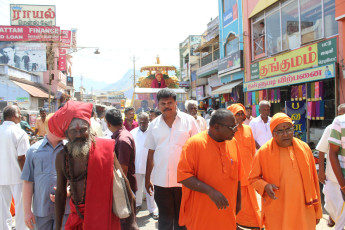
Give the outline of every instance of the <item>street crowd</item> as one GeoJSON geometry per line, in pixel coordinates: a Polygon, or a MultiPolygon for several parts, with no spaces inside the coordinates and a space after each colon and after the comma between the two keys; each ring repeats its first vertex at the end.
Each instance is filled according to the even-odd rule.
{"type": "Polygon", "coordinates": [[[76,230],[139,229],[136,220],[136,214],[141,211],[144,193],[151,218],[158,220],[158,229],[219,230],[225,229],[314,230],[322,217],[322,208],[319,181],[324,184],[325,208],[330,215],[328,226],[343,229],[345,225],[344,201],[345,195],[345,104],[338,106],[338,115],[326,129],[316,148],[320,153],[320,169],[317,173],[313,153],[306,143],[294,136],[294,123],[286,113],[277,113],[270,117],[270,103],[262,100],[259,105],[260,115],[254,119],[251,115],[251,108],[238,103],[233,104],[226,109],[208,110],[205,118],[198,116],[197,101],[189,100],[185,102],[186,114],[177,108],[176,93],[166,88],[157,92],[158,108],[151,110],[145,106],[138,112],[132,107],[125,108],[124,117],[119,109],[108,109],[99,120],[92,104],[74,101],[69,101],[54,113],[48,114],[42,109],[34,134],[43,138],[30,146],[26,131],[30,128],[21,119],[21,110],[15,105],[7,106],[3,111],[4,121],[0,128],[0,230],[12,229],[12,215],[15,215],[15,230],[34,229],[42,230],[59,229],[76,230]],[[116,188],[115,178],[122,178],[122,186],[116,188]],[[117,211],[121,207],[129,211],[125,216],[117,211]],[[257,194],[261,196],[261,208],[257,199],[257,194]],[[116,198],[121,192],[126,199],[116,198]],[[322,162],[326,156],[326,167],[322,162]]]}

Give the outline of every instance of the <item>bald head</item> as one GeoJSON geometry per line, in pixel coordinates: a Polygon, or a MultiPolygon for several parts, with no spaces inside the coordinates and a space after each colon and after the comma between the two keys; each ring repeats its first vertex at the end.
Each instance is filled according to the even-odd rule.
{"type": "Polygon", "coordinates": [[[7,121],[14,121],[12,122],[19,123],[20,121],[20,110],[18,106],[14,105],[8,105],[10,106],[6,106],[3,111],[4,120],[7,121]],[[19,121],[17,122],[17,119],[19,119],[19,121]]]}
{"type": "Polygon", "coordinates": [[[338,115],[344,115],[345,113],[345,104],[340,104],[337,109],[338,111],[338,115]]]}
{"type": "Polygon", "coordinates": [[[233,113],[230,111],[226,109],[219,109],[215,111],[212,114],[209,125],[212,126],[213,126],[217,123],[222,123],[222,122],[230,117],[234,117],[233,113]]]}

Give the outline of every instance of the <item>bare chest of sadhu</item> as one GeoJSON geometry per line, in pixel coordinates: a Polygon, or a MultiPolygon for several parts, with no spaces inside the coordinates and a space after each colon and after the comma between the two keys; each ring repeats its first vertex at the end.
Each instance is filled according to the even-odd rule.
{"type": "Polygon", "coordinates": [[[69,182],[70,186],[70,190],[73,202],[76,204],[85,203],[85,196],[87,177],[87,171],[88,159],[87,157],[81,158],[75,158],[69,157],[66,153],[65,162],[64,173],[69,182]]]}

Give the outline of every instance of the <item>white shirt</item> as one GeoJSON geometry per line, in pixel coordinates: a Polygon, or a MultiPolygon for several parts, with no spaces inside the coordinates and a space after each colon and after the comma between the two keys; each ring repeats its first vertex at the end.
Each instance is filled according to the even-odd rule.
{"type": "Polygon", "coordinates": [[[14,122],[10,121],[4,121],[2,125],[0,125],[0,185],[6,185],[19,184],[23,182],[20,178],[21,176],[21,170],[19,166],[18,159],[19,156],[25,155],[30,146],[28,137],[24,130],[17,126],[14,122]]]}
{"type": "Polygon", "coordinates": [[[203,117],[199,116],[197,116],[196,122],[200,131],[201,132],[205,130],[207,130],[207,125],[206,121],[203,117]]]}
{"type": "Polygon", "coordinates": [[[249,124],[250,128],[251,127],[255,141],[261,146],[265,144],[266,142],[272,138],[272,134],[270,130],[270,123],[271,117],[268,117],[268,119],[267,123],[263,123],[265,122],[261,119],[261,114],[259,117],[253,118],[249,124]]]}
{"type": "MultiPolygon", "coordinates": [[[[335,183],[339,183],[338,182],[332,168],[329,158],[329,146],[328,139],[331,133],[332,124],[330,125],[328,125],[324,131],[323,134],[316,147],[317,150],[325,153],[326,155],[327,153],[326,162],[326,168],[325,172],[327,179],[335,183]]],[[[318,163],[322,163],[324,162],[320,162],[318,163]]]]}
{"type": "Polygon", "coordinates": [[[90,119],[91,123],[91,127],[92,131],[96,134],[97,137],[102,137],[103,135],[102,127],[101,126],[95,118],[91,117],[90,119]]]}
{"type": "Polygon", "coordinates": [[[162,115],[159,116],[150,123],[145,143],[145,147],[154,151],[154,166],[152,174],[152,181],[154,185],[165,187],[181,187],[181,183],[177,183],[177,167],[183,146],[188,139],[199,132],[195,119],[190,115],[179,111],[170,129],[163,119],[162,115]]]}
{"type": "Polygon", "coordinates": [[[134,138],[136,150],[135,161],[135,173],[140,174],[146,174],[146,166],[147,160],[148,150],[149,149],[144,146],[146,139],[148,131],[142,132],[139,127],[137,127],[131,131],[130,132],[134,138]]]}
{"type": "Polygon", "coordinates": [[[101,119],[102,129],[104,133],[108,128],[107,125],[107,121],[106,123],[105,118],[103,118],[101,119]]]}

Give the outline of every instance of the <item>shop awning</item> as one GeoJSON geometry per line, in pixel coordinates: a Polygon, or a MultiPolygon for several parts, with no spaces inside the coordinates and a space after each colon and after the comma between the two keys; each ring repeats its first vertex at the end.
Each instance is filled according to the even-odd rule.
{"type": "Polygon", "coordinates": [[[213,91],[212,90],[212,95],[222,94],[229,93],[232,91],[232,87],[233,88],[242,83],[243,83],[243,82],[242,78],[241,80],[234,81],[229,83],[229,84],[224,85],[213,91]]]}
{"type": "MultiPolygon", "coordinates": [[[[49,96],[49,94],[45,92],[41,89],[32,85],[27,84],[15,81],[11,81],[14,83],[24,90],[28,92],[31,96],[41,98],[48,98],[49,96]]],[[[52,95],[51,98],[53,98],[52,95]]]]}
{"type": "Polygon", "coordinates": [[[249,17],[250,18],[254,16],[270,6],[278,1],[279,0],[259,0],[259,1],[256,5],[254,9],[251,13],[249,17]]]}

